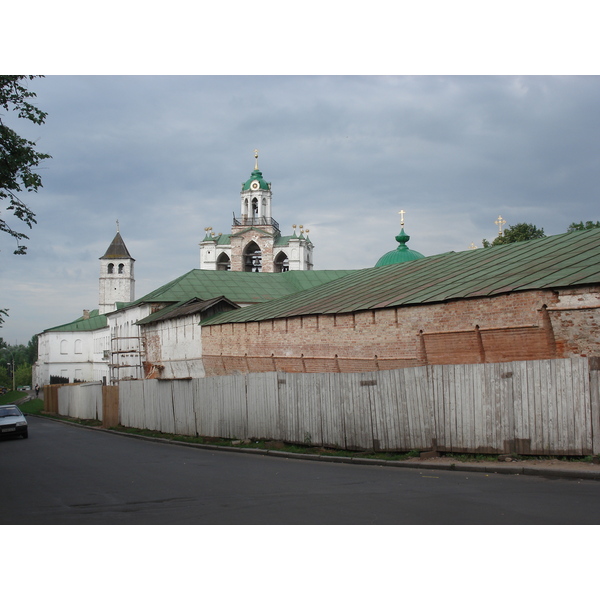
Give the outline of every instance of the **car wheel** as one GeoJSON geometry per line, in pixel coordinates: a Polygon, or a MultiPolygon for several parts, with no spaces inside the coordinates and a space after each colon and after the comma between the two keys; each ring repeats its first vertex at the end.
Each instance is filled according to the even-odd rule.
{"type": "Polygon", "coordinates": [[[28,437],[28,433],[27,431],[22,434],[23,439],[27,439],[28,437]]]}

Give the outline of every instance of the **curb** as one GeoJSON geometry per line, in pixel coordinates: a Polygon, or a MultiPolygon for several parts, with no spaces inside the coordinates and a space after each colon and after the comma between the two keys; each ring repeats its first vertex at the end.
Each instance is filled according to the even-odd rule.
{"type": "Polygon", "coordinates": [[[35,417],[50,420],[72,426],[136,439],[140,440],[212,451],[243,453],[289,459],[350,464],[366,466],[378,466],[383,467],[466,472],[476,472],[489,474],[538,476],[552,478],[596,480],[600,481],[600,472],[587,472],[553,469],[531,466],[470,464],[461,462],[448,464],[430,463],[421,463],[354,457],[344,457],[310,454],[305,454],[258,448],[243,448],[232,446],[221,446],[149,437],[139,434],[116,431],[97,427],[93,427],[40,415],[27,415],[27,418],[35,417]]]}

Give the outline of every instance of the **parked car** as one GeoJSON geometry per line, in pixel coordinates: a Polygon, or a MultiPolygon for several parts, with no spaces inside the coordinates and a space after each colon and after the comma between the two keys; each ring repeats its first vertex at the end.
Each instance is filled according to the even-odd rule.
{"type": "Polygon", "coordinates": [[[21,436],[24,438],[28,438],[28,424],[25,417],[17,405],[4,405],[0,407],[0,437],[9,436],[21,436]]]}
{"type": "Polygon", "coordinates": [[[17,391],[31,391],[31,386],[29,385],[24,385],[26,386],[21,386],[17,387],[17,391]]]}

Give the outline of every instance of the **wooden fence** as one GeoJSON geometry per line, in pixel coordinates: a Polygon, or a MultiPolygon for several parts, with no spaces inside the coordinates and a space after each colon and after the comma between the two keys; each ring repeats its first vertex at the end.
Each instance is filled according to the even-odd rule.
{"type": "MultiPolygon", "coordinates": [[[[587,455],[600,453],[600,359],[575,358],[567,359],[488,364],[428,366],[367,373],[264,373],[173,381],[151,380],[121,382],[119,392],[119,421],[126,426],[194,436],[282,440],[286,442],[357,450],[368,449],[395,451],[435,449],[448,452],[509,453],[540,455],[587,455]]],[[[69,407],[78,405],[70,399],[69,407]]]]}

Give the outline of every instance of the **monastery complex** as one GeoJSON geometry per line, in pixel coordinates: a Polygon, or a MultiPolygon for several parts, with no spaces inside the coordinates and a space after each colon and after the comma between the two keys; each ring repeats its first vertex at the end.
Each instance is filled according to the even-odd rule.
{"type": "Polygon", "coordinates": [[[200,243],[200,267],[135,300],[134,261],[119,231],[100,260],[98,309],[90,310],[71,323],[47,329],[39,335],[39,354],[34,373],[34,383],[101,381],[108,385],[131,379],[179,379],[273,371],[288,372],[351,372],[384,370],[426,365],[488,363],[600,355],[600,228],[495,247],[452,252],[426,257],[406,246],[410,238],[402,229],[396,239],[398,247],[387,252],[371,269],[322,271],[314,268],[312,243],[302,225],[290,236],[283,236],[272,214],[272,184],[265,181],[255,153],[255,169],[242,185],[239,217],[234,215],[231,234],[216,234],[208,226],[200,243]]]}

